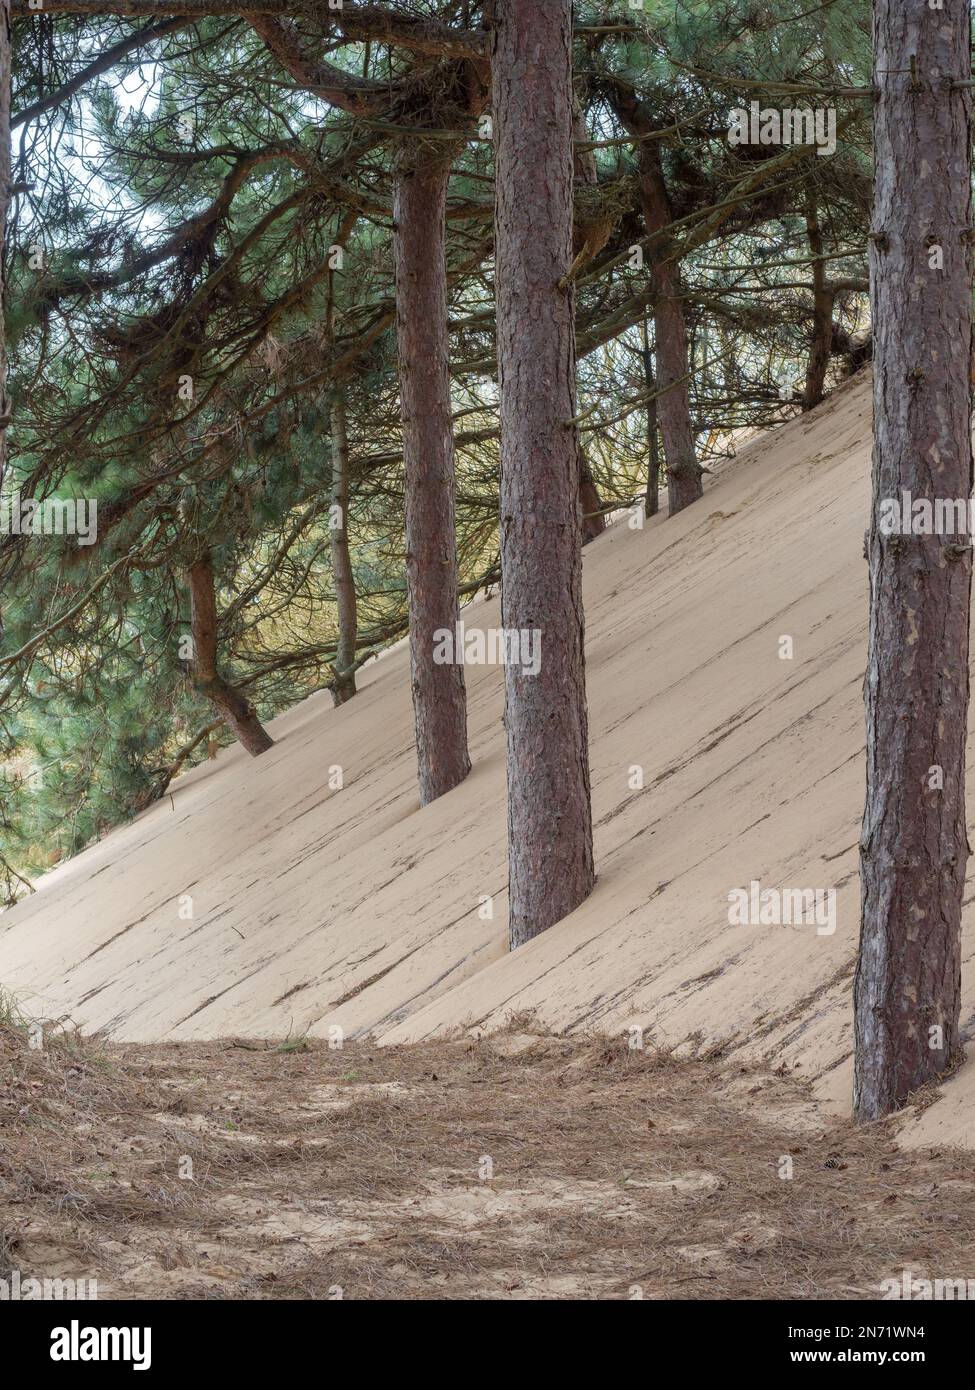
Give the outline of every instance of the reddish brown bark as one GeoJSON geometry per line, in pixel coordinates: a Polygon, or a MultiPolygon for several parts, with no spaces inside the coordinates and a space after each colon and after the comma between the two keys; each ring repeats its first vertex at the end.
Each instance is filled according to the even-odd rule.
{"type": "Polygon", "coordinates": [[[435,632],[454,629],[459,619],[458,576],[455,531],[455,475],[450,388],[445,247],[445,222],[449,161],[441,152],[420,146],[400,156],[394,202],[394,246],[397,332],[405,469],[405,518],[413,703],[421,805],[427,804],[462,781],[470,770],[466,725],[466,694],[463,665],[434,663],[435,632]]]}
{"type": "Polygon", "coordinates": [[[332,448],[332,473],[330,527],[330,549],[337,610],[338,636],[334,665],[334,678],[330,688],[336,705],[348,702],[356,693],[355,668],[357,636],[357,600],[348,537],[349,477],[349,454],[344,393],[339,387],[331,404],[332,448]],[[335,525],[336,513],[340,525],[335,525]]]}
{"type": "Polygon", "coordinates": [[[193,672],[195,687],[211,701],[240,742],[252,756],[257,756],[273,746],[273,741],[262,726],[253,708],[241,693],[221,677],[217,664],[217,637],[218,627],[214,575],[210,556],[203,556],[190,567],[188,574],[192,608],[191,627],[194,653],[193,672]]]}
{"type": "Polygon", "coordinates": [[[953,1062],[959,1050],[960,922],[968,852],[965,811],[965,765],[969,679],[969,625],[972,558],[967,513],[941,534],[884,534],[881,506],[889,499],[967,500],[972,492],[969,356],[972,335],[970,239],[970,18],[967,0],[947,0],[938,13],[892,0],[874,0],[875,198],[870,255],[874,362],[873,512],[868,541],[871,590],[869,648],[866,678],[867,790],[861,841],[862,927],[855,991],[855,1114],[860,1121],[874,1120],[900,1105],[913,1090],[939,1077],[953,1062]]]}
{"type": "Polygon", "coordinates": [[[578,444],[572,420],[575,415],[574,294],[558,287],[572,261],[573,180],[570,0],[497,0],[492,62],[496,168],[497,321],[502,443],[501,518],[502,620],[504,627],[541,633],[541,665],[537,676],[512,663],[506,666],[510,945],[516,948],[566,916],[590,894],[594,881],[584,661],[578,444]]]}

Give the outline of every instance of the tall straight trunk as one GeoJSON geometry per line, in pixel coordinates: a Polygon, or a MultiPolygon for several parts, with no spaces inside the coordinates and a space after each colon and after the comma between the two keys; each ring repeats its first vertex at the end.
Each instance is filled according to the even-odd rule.
{"type": "MultiPolygon", "coordinates": [[[[582,544],[587,544],[605,531],[605,521],[601,500],[593,478],[589,461],[580,439],[579,444],[579,498],[582,515],[582,544]]],[[[581,149],[578,142],[587,142],[588,134],[584,114],[580,104],[575,100],[573,111],[573,174],[575,183],[592,187],[598,184],[598,170],[594,151],[581,149]]]]}
{"type": "MultiPolygon", "coordinates": [[[[658,238],[650,243],[650,255],[656,293],[655,311],[656,375],[660,394],[657,404],[668,482],[669,512],[675,514],[703,496],[703,471],[697,461],[688,380],[690,372],[687,333],[681,298],[681,281],[678,263],[667,260],[669,248],[666,238],[658,238]]],[[[644,142],[640,167],[640,188],[644,219],[648,234],[656,233],[670,224],[673,219],[656,142],[644,142]]]]}
{"type": "Polygon", "coordinates": [[[585,900],[594,885],[582,599],[578,447],[575,417],[574,292],[558,288],[572,261],[573,178],[571,56],[571,0],[497,0],[492,63],[496,174],[496,283],[499,379],[501,394],[501,550],[503,627],[541,634],[539,673],[512,662],[506,666],[509,881],[509,942],[513,949],[554,924],[585,900]]]}
{"type": "Polygon", "coordinates": [[[273,746],[273,741],[262,726],[253,708],[243,695],[220,675],[217,663],[217,637],[218,627],[214,575],[211,558],[206,554],[194,562],[188,573],[192,610],[191,626],[194,652],[194,683],[197,689],[210,700],[241,743],[252,756],[257,756],[273,746]]]}
{"type": "Polygon", "coordinates": [[[870,257],[874,361],[873,507],[869,543],[871,597],[868,665],[866,674],[867,790],[861,842],[862,927],[855,991],[855,1114],[861,1122],[885,1115],[952,1065],[959,1049],[960,921],[968,851],[965,812],[965,765],[969,676],[969,620],[972,559],[966,503],[972,491],[971,409],[970,112],[970,26],[968,0],[945,0],[944,9],[874,0],[875,195],[870,257]],[[914,499],[963,501],[965,513],[946,534],[883,534],[881,506],[888,499],[901,503],[905,489],[914,499]]]}
{"type": "Polygon", "coordinates": [[[648,462],[648,473],[645,504],[646,517],[657,515],[659,510],[659,475],[660,467],[658,433],[658,418],[656,390],[652,356],[649,345],[648,323],[645,317],[642,330],[642,358],[646,391],[648,396],[646,414],[646,427],[648,462]]]}
{"type": "Polygon", "coordinates": [[[428,804],[463,780],[470,770],[466,724],[466,692],[463,665],[434,662],[435,634],[444,630],[454,633],[459,617],[458,568],[456,551],[454,451],[449,369],[445,232],[446,202],[450,163],[440,150],[420,146],[400,155],[394,199],[394,246],[397,334],[405,467],[405,514],[413,704],[421,805],[428,804]]]}
{"type": "Polygon", "coordinates": [[[807,237],[811,255],[816,258],[812,266],[813,296],[813,322],[802,407],[805,412],[824,400],[826,374],[828,369],[832,343],[832,321],[834,297],[829,287],[825,261],[821,259],[824,253],[824,246],[815,197],[810,190],[806,211],[807,237]]]}
{"type": "Polygon", "coordinates": [[[336,392],[331,404],[332,470],[330,530],[330,549],[337,610],[338,636],[334,665],[333,700],[336,705],[348,702],[356,693],[355,669],[357,638],[357,601],[348,537],[349,477],[349,455],[345,399],[341,386],[336,392]],[[334,525],[336,511],[340,525],[334,525]]]}
{"type": "Polygon", "coordinates": [[[0,0],[0,485],[2,485],[6,466],[6,432],[9,421],[10,404],[6,393],[7,371],[5,328],[6,290],[3,274],[6,228],[10,197],[11,171],[11,141],[10,122],[11,78],[10,0],[0,0]]]}

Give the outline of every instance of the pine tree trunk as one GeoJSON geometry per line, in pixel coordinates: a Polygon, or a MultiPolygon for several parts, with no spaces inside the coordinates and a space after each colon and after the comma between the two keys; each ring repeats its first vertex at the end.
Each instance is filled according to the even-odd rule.
{"type": "Polygon", "coordinates": [[[434,663],[435,632],[454,629],[459,619],[458,570],[456,553],[454,451],[450,388],[445,249],[445,216],[450,160],[420,145],[419,150],[401,156],[394,199],[394,244],[398,349],[405,466],[405,513],[413,703],[421,805],[428,804],[463,780],[470,770],[466,724],[466,692],[463,665],[434,663]]]}
{"type": "MultiPolygon", "coordinates": [[[[826,374],[828,369],[832,343],[832,321],[834,297],[829,287],[825,261],[816,258],[812,266],[813,296],[813,322],[802,409],[808,412],[824,399],[826,374]]],[[[824,253],[824,246],[815,199],[810,192],[806,213],[807,236],[811,255],[820,259],[824,253]]]]}
{"type": "Polygon", "coordinates": [[[506,666],[510,944],[513,949],[560,920],[590,895],[594,881],[584,661],[578,447],[575,428],[567,423],[575,414],[574,293],[557,288],[572,262],[572,172],[571,0],[497,0],[492,62],[496,171],[496,283],[502,455],[501,510],[502,620],[505,628],[541,631],[541,664],[535,677],[514,663],[506,666]]]}
{"type": "Polygon", "coordinates": [[[6,432],[9,421],[10,404],[6,393],[7,369],[5,326],[6,288],[3,275],[6,226],[10,197],[11,171],[11,137],[10,133],[11,67],[10,0],[0,0],[0,486],[3,482],[6,463],[6,432]]]}
{"type": "Polygon", "coordinates": [[[959,1049],[960,919],[966,869],[965,766],[969,672],[969,619],[972,554],[966,516],[956,534],[882,535],[879,506],[907,490],[916,499],[968,499],[972,489],[969,356],[971,336],[969,89],[950,85],[971,79],[968,0],[945,0],[944,10],[874,0],[875,197],[870,256],[874,362],[873,512],[869,543],[871,598],[868,666],[866,675],[867,791],[861,842],[862,928],[855,992],[855,1114],[863,1122],[886,1114],[951,1065],[959,1049]]]}
{"type": "Polygon", "coordinates": [[[192,607],[191,627],[194,651],[194,684],[199,691],[210,700],[243,746],[253,756],[257,756],[273,746],[273,741],[262,726],[249,702],[231,685],[220,676],[217,665],[217,616],[214,575],[210,556],[203,556],[191,566],[188,573],[192,607]]]}
{"type": "MultiPolygon", "coordinates": [[[[686,327],[681,299],[681,284],[678,264],[667,260],[669,249],[666,238],[659,238],[650,243],[650,255],[657,295],[655,306],[656,377],[660,394],[656,403],[668,481],[669,511],[672,516],[703,496],[703,472],[697,461],[688,380],[690,370],[686,327]]],[[[641,157],[641,198],[647,232],[654,233],[671,224],[672,216],[656,142],[646,142],[641,157]]]]}
{"type": "Polygon", "coordinates": [[[648,323],[645,317],[643,324],[643,334],[642,359],[644,370],[644,382],[648,398],[646,413],[646,429],[648,460],[648,473],[645,503],[645,513],[648,518],[657,515],[659,510],[659,477],[660,467],[658,433],[658,417],[655,381],[652,356],[649,345],[648,323]]]}
{"type": "Polygon", "coordinates": [[[357,600],[348,539],[349,474],[349,455],[344,392],[339,388],[335,394],[331,407],[332,445],[332,473],[330,527],[330,546],[338,625],[338,637],[334,665],[335,677],[331,688],[334,702],[338,706],[356,695],[355,667],[357,639],[357,600]],[[340,525],[334,525],[336,510],[340,525]]]}

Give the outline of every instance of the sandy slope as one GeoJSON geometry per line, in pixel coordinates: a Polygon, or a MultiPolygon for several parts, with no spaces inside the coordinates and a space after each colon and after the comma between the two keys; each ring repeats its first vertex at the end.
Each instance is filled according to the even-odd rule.
{"type": "MultiPolygon", "coordinates": [[[[337,1022],[350,1034],[372,1029],[385,1041],[423,1039],[461,1024],[492,1028],[516,1011],[536,1010],[543,1025],[571,1032],[645,1026],[660,1041],[694,1047],[717,1039],[813,1078],[822,1096],[845,1105],[850,1085],[850,993],[858,924],[857,844],[863,787],[861,678],[864,664],[867,572],[862,556],[869,474],[869,384],[856,381],[813,414],[748,448],[690,511],[635,532],[619,524],[585,552],[592,771],[599,881],[593,897],[566,921],[514,955],[505,954],[506,874],[501,671],[468,668],[473,774],[464,785],[421,812],[415,793],[407,654],[402,647],[364,671],[361,698],[335,712],[326,694],[307,701],[271,726],[278,745],[257,763],[236,749],[180,780],[167,800],[44,879],[42,891],[0,919],[0,981],[34,1009],[132,1040],[324,1033],[337,1022]],[[791,927],[727,925],[728,892],[756,878],[765,887],[838,888],[836,934],[791,927]],[[344,789],[327,789],[331,765],[344,768],[344,789]],[[644,790],[627,785],[633,764],[644,766],[644,790]],[[479,902],[493,894],[494,920],[481,920],[479,902]],[[794,638],[794,659],[779,658],[783,635],[794,638]],[[193,896],[193,920],[179,917],[184,894],[193,896]]],[[[975,1069],[968,1065],[909,1129],[912,1139],[975,1143],[975,1069]]],[[[963,1017],[970,1028],[975,1007],[972,917],[968,912],[963,1017]]],[[[493,599],[465,611],[468,626],[500,623],[493,599]]]]}

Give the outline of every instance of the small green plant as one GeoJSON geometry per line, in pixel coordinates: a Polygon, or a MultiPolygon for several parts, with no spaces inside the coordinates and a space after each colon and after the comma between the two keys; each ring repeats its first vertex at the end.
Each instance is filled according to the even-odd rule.
{"type": "Polygon", "coordinates": [[[27,1027],[30,1021],[24,1013],[14,995],[0,986],[0,1026],[15,1029],[23,1029],[27,1027]]]}

